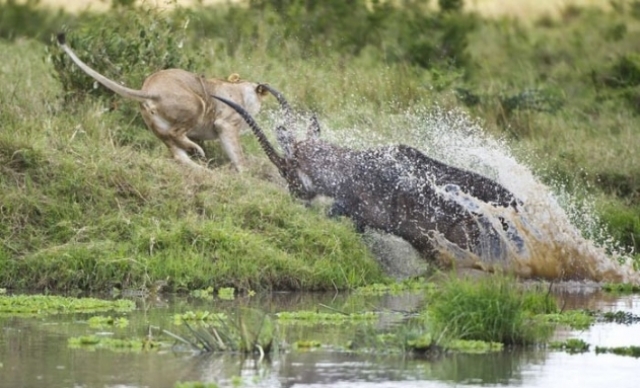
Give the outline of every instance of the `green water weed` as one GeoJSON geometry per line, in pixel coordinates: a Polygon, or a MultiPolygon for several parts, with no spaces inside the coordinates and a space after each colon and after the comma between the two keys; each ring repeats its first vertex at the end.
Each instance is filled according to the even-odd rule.
{"type": "Polygon", "coordinates": [[[321,347],[322,343],[318,341],[314,340],[298,340],[293,343],[293,347],[294,349],[303,350],[308,350],[321,347]]]}
{"type": "Polygon", "coordinates": [[[179,325],[185,322],[195,323],[212,324],[218,324],[227,320],[228,318],[227,314],[223,313],[215,313],[208,311],[199,310],[195,311],[188,311],[184,313],[179,314],[175,314],[173,320],[176,325],[179,325]]]}
{"type": "Polygon", "coordinates": [[[416,292],[431,291],[435,290],[435,285],[421,278],[416,279],[410,279],[398,282],[382,283],[377,283],[360,287],[354,290],[355,293],[365,295],[376,295],[388,293],[394,295],[400,294],[406,292],[416,292]]]}
{"type": "Polygon", "coordinates": [[[640,286],[635,284],[627,283],[606,283],[601,286],[604,291],[616,294],[627,294],[636,293],[640,292],[640,286]]]}
{"type": "Polygon", "coordinates": [[[554,324],[565,325],[573,329],[580,330],[587,330],[596,321],[595,314],[589,311],[583,310],[570,310],[565,312],[549,314],[542,314],[536,317],[537,318],[545,322],[554,324]]]}
{"type": "Polygon", "coordinates": [[[101,349],[105,349],[122,352],[137,352],[157,350],[163,347],[167,346],[167,344],[146,338],[134,339],[120,339],[92,335],[88,336],[72,337],[68,339],[68,344],[69,348],[76,349],[92,350],[101,349]]]}
{"type": "Polygon", "coordinates": [[[195,298],[202,299],[207,299],[212,300],[213,298],[213,293],[214,289],[212,286],[206,287],[208,288],[197,290],[193,290],[189,291],[189,295],[195,298]]]}
{"type": "Polygon", "coordinates": [[[0,295],[0,314],[9,315],[21,315],[26,314],[33,315],[56,314],[63,314],[85,312],[95,312],[106,311],[127,312],[135,309],[135,303],[129,300],[105,300],[93,298],[78,298],[50,295],[0,295]]]}
{"type": "Polygon", "coordinates": [[[628,356],[636,358],[640,358],[640,346],[635,346],[613,347],[606,347],[596,346],[595,350],[596,354],[604,354],[608,353],[613,354],[624,356],[628,356]]]}
{"type": "Polygon", "coordinates": [[[447,342],[442,345],[447,350],[460,353],[473,354],[484,354],[494,352],[499,352],[504,350],[504,344],[500,342],[490,342],[474,340],[452,340],[447,342]]]}
{"type": "Polygon", "coordinates": [[[220,299],[227,300],[234,300],[235,298],[235,289],[232,287],[223,287],[219,289],[218,290],[218,296],[220,299]]]}
{"type": "Polygon", "coordinates": [[[123,317],[117,317],[115,318],[111,316],[93,316],[87,320],[87,322],[91,328],[102,328],[109,327],[124,328],[129,325],[129,320],[123,317]]]}
{"type": "Polygon", "coordinates": [[[627,311],[608,311],[610,312],[605,312],[598,314],[598,320],[606,322],[611,322],[628,325],[640,322],[640,316],[627,311]]]}
{"type": "Polygon", "coordinates": [[[376,321],[380,317],[381,313],[372,312],[352,313],[348,314],[344,313],[329,313],[310,311],[294,311],[290,312],[281,312],[276,314],[279,323],[285,325],[289,324],[302,325],[318,325],[316,324],[329,325],[358,324],[376,321]]]}
{"type": "Polygon", "coordinates": [[[558,350],[565,351],[570,354],[576,354],[581,353],[588,352],[590,345],[583,340],[579,339],[572,338],[564,341],[555,341],[550,343],[549,346],[552,349],[558,350]]]}

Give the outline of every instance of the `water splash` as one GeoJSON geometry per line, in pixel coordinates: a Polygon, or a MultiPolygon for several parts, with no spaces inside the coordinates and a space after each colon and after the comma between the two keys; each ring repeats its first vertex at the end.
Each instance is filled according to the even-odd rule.
{"type": "MultiPolygon", "coordinates": [[[[552,188],[542,183],[527,165],[517,160],[507,142],[487,135],[479,125],[463,112],[429,108],[420,108],[401,114],[385,116],[374,123],[369,122],[333,131],[326,123],[322,123],[323,138],[335,144],[356,148],[361,148],[402,143],[419,149],[429,156],[453,166],[476,172],[493,179],[515,194],[524,205],[517,209],[493,206],[465,193],[463,188],[450,184],[432,185],[439,195],[459,204],[471,214],[476,214],[475,221],[482,232],[481,244],[471,249],[463,249],[452,243],[436,232],[431,232],[430,236],[443,262],[462,267],[478,268],[489,272],[498,271],[512,272],[523,278],[541,278],[557,280],[587,279],[595,281],[640,283],[640,276],[632,269],[630,257],[599,227],[600,223],[588,200],[581,200],[560,186],[552,188]]],[[[303,124],[293,130],[304,132],[303,124]]],[[[333,122],[341,119],[332,117],[333,122]]],[[[296,120],[301,124],[306,120],[296,120]]],[[[305,137],[300,132],[297,137],[305,137]]]]}
{"type": "Polygon", "coordinates": [[[379,128],[353,128],[349,131],[331,132],[328,136],[340,144],[371,146],[386,143],[403,143],[416,147],[429,156],[457,167],[477,172],[493,179],[514,193],[525,205],[517,212],[510,208],[494,207],[449,187],[438,187],[440,193],[461,204],[474,213],[487,215],[476,220],[485,232],[483,245],[474,252],[461,249],[435,233],[433,239],[443,257],[460,265],[480,268],[487,271],[506,270],[525,278],[541,278],[557,280],[587,279],[595,281],[640,283],[640,275],[632,268],[630,255],[618,246],[602,227],[589,199],[580,199],[565,190],[562,185],[552,188],[542,183],[527,165],[517,160],[506,141],[488,136],[479,125],[463,112],[423,108],[390,117],[383,125],[394,129],[385,140],[371,132],[381,133],[379,128]]]}

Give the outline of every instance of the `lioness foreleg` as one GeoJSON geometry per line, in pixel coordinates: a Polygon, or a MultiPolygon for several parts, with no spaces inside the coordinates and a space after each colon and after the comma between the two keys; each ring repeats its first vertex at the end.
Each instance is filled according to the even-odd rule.
{"type": "Polygon", "coordinates": [[[237,171],[241,173],[244,169],[244,163],[241,146],[239,142],[237,131],[229,124],[225,122],[216,123],[219,133],[218,133],[221,145],[224,151],[237,171]]]}

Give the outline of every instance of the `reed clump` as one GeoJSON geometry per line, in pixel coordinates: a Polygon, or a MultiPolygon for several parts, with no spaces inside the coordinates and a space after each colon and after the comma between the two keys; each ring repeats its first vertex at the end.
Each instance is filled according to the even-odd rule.
{"type": "Polygon", "coordinates": [[[556,302],[551,295],[540,290],[524,290],[513,278],[498,275],[494,277],[474,280],[452,278],[443,284],[434,294],[429,304],[427,313],[435,331],[446,337],[509,344],[527,344],[543,342],[545,331],[545,324],[533,319],[533,315],[557,312],[556,302]]]}

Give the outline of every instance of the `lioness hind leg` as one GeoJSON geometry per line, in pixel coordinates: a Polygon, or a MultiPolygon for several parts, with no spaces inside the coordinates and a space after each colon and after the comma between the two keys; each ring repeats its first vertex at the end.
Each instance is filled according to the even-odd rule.
{"type": "Polygon", "coordinates": [[[178,135],[164,138],[162,139],[170,150],[174,159],[179,162],[188,166],[201,168],[203,167],[191,159],[190,155],[196,155],[199,157],[204,159],[205,154],[201,147],[186,137],[186,135],[178,135]]]}
{"type": "Polygon", "coordinates": [[[201,146],[189,139],[185,135],[180,138],[176,139],[177,145],[188,153],[202,159],[206,158],[204,151],[201,146]]]}
{"type": "Polygon", "coordinates": [[[169,147],[174,159],[180,163],[196,169],[205,169],[205,167],[193,161],[187,152],[183,148],[174,146],[169,147]]]}

